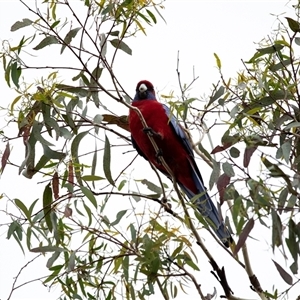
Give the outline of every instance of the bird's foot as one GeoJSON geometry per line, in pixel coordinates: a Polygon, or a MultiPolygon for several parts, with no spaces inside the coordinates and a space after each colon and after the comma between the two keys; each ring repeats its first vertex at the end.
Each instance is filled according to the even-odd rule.
{"type": "Polygon", "coordinates": [[[155,155],[157,162],[157,163],[161,164],[160,157],[164,156],[163,155],[163,153],[162,149],[159,148],[155,155]]]}
{"type": "Polygon", "coordinates": [[[151,136],[153,136],[161,138],[161,134],[160,134],[155,131],[150,127],[147,127],[143,128],[143,131],[151,136]]]}

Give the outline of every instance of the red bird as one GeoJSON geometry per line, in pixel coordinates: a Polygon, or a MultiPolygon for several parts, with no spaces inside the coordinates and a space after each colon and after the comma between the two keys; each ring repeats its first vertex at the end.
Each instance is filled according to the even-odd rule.
{"type": "Polygon", "coordinates": [[[193,151],[189,141],[184,131],[176,119],[171,113],[169,108],[165,105],[158,102],[156,98],[153,85],[149,81],[143,80],[138,83],[136,89],[136,94],[131,105],[138,108],[146,122],[148,127],[145,129],[138,115],[134,110],[130,110],[129,117],[129,124],[131,135],[133,145],[139,154],[149,161],[158,169],[169,178],[172,179],[170,175],[161,163],[158,157],[162,156],[172,172],[176,181],[190,200],[196,195],[200,195],[194,202],[197,208],[202,215],[209,220],[209,224],[227,248],[232,241],[230,233],[221,220],[216,207],[207,193],[203,181],[202,177],[194,159],[193,151]],[[157,145],[159,149],[159,153],[156,152],[148,136],[149,132],[157,145]]]}

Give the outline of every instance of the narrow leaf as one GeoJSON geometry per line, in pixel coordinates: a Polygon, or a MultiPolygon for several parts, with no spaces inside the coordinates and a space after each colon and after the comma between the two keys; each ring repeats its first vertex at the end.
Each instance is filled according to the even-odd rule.
{"type": "Polygon", "coordinates": [[[282,231],[282,225],[281,220],[277,213],[273,208],[271,212],[272,220],[272,245],[273,251],[275,246],[279,247],[282,243],[282,237],[281,239],[282,231]]]}
{"type": "Polygon", "coordinates": [[[43,48],[52,44],[59,44],[59,43],[58,39],[54,36],[48,36],[42,40],[38,45],[33,48],[33,50],[39,50],[43,48]]]}
{"type": "Polygon", "coordinates": [[[76,253],[75,251],[71,251],[71,254],[69,258],[68,267],[68,272],[70,272],[74,270],[75,266],[75,260],[76,256],[75,253],[76,253]]]}
{"type": "Polygon", "coordinates": [[[21,21],[18,21],[11,26],[11,30],[12,32],[24,27],[29,26],[33,23],[30,19],[25,18],[21,21]]]}
{"type": "Polygon", "coordinates": [[[112,178],[110,166],[111,162],[111,155],[110,148],[111,148],[109,140],[105,134],[105,143],[103,159],[103,165],[104,173],[107,179],[111,185],[115,186],[115,183],[113,179],[112,178]]]}
{"type": "Polygon", "coordinates": [[[19,79],[21,75],[21,69],[16,62],[11,65],[11,77],[13,82],[18,89],[19,87],[19,79]]]}
{"type": "Polygon", "coordinates": [[[274,263],[277,270],[282,278],[287,284],[292,285],[293,283],[293,278],[275,261],[272,258],[273,263],[274,263]]]}
{"type": "Polygon", "coordinates": [[[288,22],[288,24],[291,30],[296,33],[296,32],[300,32],[300,23],[288,17],[286,17],[286,18],[288,22]]]}
{"type": "Polygon", "coordinates": [[[104,180],[105,178],[100,176],[94,175],[84,175],[83,177],[82,175],[82,180],[87,181],[93,181],[104,180]]]}
{"type": "Polygon", "coordinates": [[[44,217],[47,225],[50,232],[52,232],[53,228],[52,222],[51,221],[51,217],[50,212],[51,214],[52,195],[52,191],[50,186],[50,182],[49,184],[47,184],[44,190],[43,197],[43,207],[44,217]]]}
{"type": "Polygon", "coordinates": [[[80,188],[83,193],[91,202],[94,206],[96,209],[97,207],[97,201],[94,195],[91,190],[84,186],[81,186],[80,188]]]}
{"type": "Polygon", "coordinates": [[[32,129],[32,133],[36,139],[38,141],[43,145],[51,146],[55,146],[54,145],[46,140],[41,134],[41,130],[43,126],[43,124],[39,123],[36,121],[34,121],[32,129]]]}
{"type": "Polygon", "coordinates": [[[10,149],[9,142],[7,142],[6,146],[1,159],[1,174],[2,174],[4,170],[7,163],[8,159],[10,155],[10,149]]]}
{"type": "Polygon", "coordinates": [[[246,240],[254,226],[254,221],[252,217],[247,223],[244,228],[239,237],[239,239],[236,246],[234,250],[234,255],[236,255],[243,246],[245,244],[246,240]]]}
{"type": "Polygon", "coordinates": [[[55,200],[59,198],[59,179],[58,174],[59,173],[55,172],[52,179],[52,183],[53,195],[55,200]]]}
{"type": "Polygon", "coordinates": [[[160,187],[149,181],[145,179],[144,179],[140,182],[145,185],[146,185],[148,189],[160,195],[162,194],[162,190],[161,187],[160,187]]]}
{"type": "Polygon", "coordinates": [[[223,95],[225,91],[225,87],[224,86],[220,86],[218,90],[216,91],[214,95],[212,95],[209,102],[207,106],[209,106],[223,95]]]}
{"type": "Polygon", "coordinates": [[[18,199],[15,199],[15,203],[19,209],[23,212],[29,222],[31,219],[31,215],[29,211],[22,201],[18,199]]]}
{"type": "Polygon", "coordinates": [[[66,250],[60,247],[54,246],[50,246],[50,245],[48,246],[42,246],[30,249],[30,252],[38,253],[55,252],[65,252],[66,250]]]}
{"type": "Polygon", "coordinates": [[[212,189],[213,185],[217,182],[220,176],[220,163],[216,161],[214,159],[212,160],[213,164],[213,168],[212,168],[213,170],[210,177],[209,182],[209,189],[212,189]]]}
{"type": "Polygon", "coordinates": [[[64,44],[61,49],[61,54],[62,54],[66,47],[66,46],[70,44],[72,40],[77,34],[80,29],[81,31],[81,27],[76,28],[72,29],[67,33],[67,34],[64,39],[64,44]]]}
{"type": "Polygon", "coordinates": [[[117,225],[125,214],[126,214],[127,210],[123,210],[121,211],[120,211],[117,213],[116,220],[111,223],[110,225],[113,226],[117,225]]]}
{"type": "Polygon", "coordinates": [[[227,174],[223,173],[219,178],[217,182],[217,188],[219,193],[220,199],[220,205],[222,205],[224,201],[224,196],[226,187],[228,186],[230,182],[230,178],[227,174]]]}
{"type": "MultiPolygon", "coordinates": [[[[89,131],[85,131],[78,134],[74,139],[71,145],[71,155],[73,159],[74,163],[79,164],[78,151],[81,140],[85,137],[88,132],[89,131]]],[[[82,185],[81,174],[80,170],[77,166],[75,169],[75,175],[79,184],[82,185]]]]}
{"type": "Polygon", "coordinates": [[[50,148],[46,145],[42,145],[44,150],[44,154],[47,158],[52,159],[56,159],[61,160],[65,158],[66,157],[66,153],[60,152],[55,151],[50,148]]]}
{"type": "Polygon", "coordinates": [[[215,53],[214,52],[214,56],[216,60],[217,67],[220,69],[221,69],[221,62],[217,54],[215,53]]]}
{"type": "Polygon", "coordinates": [[[252,146],[249,147],[247,146],[244,153],[243,165],[246,169],[249,166],[250,160],[253,154],[257,148],[257,146],[252,147],[252,146]]]}
{"type": "Polygon", "coordinates": [[[226,162],[222,164],[222,168],[224,172],[225,173],[230,177],[234,177],[235,175],[235,173],[231,164],[227,162],[226,162]]]}
{"type": "Polygon", "coordinates": [[[56,261],[59,256],[61,252],[57,251],[58,252],[54,252],[50,258],[48,260],[46,266],[47,268],[51,268],[52,267],[54,262],[56,261]]]}
{"type": "Polygon", "coordinates": [[[284,46],[279,44],[274,44],[274,45],[259,49],[257,49],[258,52],[264,55],[267,54],[271,54],[276,52],[279,51],[284,48],[284,46]]]}
{"type": "Polygon", "coordinates": [[[122,41],[118,39],[114,39],[109,42],[113,45],[112,46],[118,49],[120,49],[124,51],[126,53],[130,55],[132,55],[132,51],[127,44],[126,44],[122,41]]]}

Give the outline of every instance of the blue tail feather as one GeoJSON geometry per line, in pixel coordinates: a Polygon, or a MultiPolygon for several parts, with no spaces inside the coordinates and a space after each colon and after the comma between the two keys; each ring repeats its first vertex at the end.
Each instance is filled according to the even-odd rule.
{"type": "MultiPolygon", "coordinates": [[[[193,174],[193,178],[199,192],[199,196],[194,202],[196,207],[202,216],[209,219],[214,226],[211,226],[216,234],[219,238],[225,245],[227,247],[229,246],[229,242],[232,242],[232,238],[230,232],[225,226],[223,222],[220,217],[216,207],[207,192],[203,184],[202,180],[198,177],[196,172],[194,170],[193,174]]],[[[179,183],[181,188],[188,197],[190,199],[194,198],[196,195],[183,185],[179,183]]]]}

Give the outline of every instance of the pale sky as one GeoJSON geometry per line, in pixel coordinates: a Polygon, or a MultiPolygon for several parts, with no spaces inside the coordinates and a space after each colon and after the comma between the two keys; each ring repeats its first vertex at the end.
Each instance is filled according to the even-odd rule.
{"type": "MultiPolygon", "coordinates": [[[[127,41],[133,51],[132,57],[126,56],[120,56],[123,60],[117,67],[118,79],[133,97],[136,84],[139,80],[146,79],[150,80],[159,92],[168,93],[172,90],[179,92],[176,72],[177,54],[180,50],[180,69],[183,82],[189,83],[192,79],[193,67],[199,79],[195,84],[191,93],[196,97],[203,97],[209,94],[212,86],[219,79],[213,52],[217,53],[222,61],[223,69],[226,76],[235,76],[236,72],[242,68],[241,59],[248,60],[258,47],[255,43],[268,36],[272,29],[276,28],[276,15],[285,13],[285,16],[294,17],[290,2],[278,0],[272,1],[253,0],[249,1],[242,0],[232,1],[227,0],[211,1],[194,0],[186,1],[167,0],[164,4],[166,9],[162,12],[167,24],[158,18],[158,24],[151,28],[147,28],[147,37],[140,35],[127,41]]],[[[6,240],[6,227],[0,227],[0,237],[1,241],[0,254],[0,300],[7,299],[15,277],[20,269],[24,265],[35,256],[30,253],[24,257],[14,239],[6,240]]],[[[0,193],[5,193],[12,198],[19,198],[28,203],[42,195],[35,192],[37,184],[35,180],[30,180],[18,175],[18,169],[8,166],[0,180],[0,193]]],[[[260,257],[252,257],[254,271],[259,276],[262,286],[270,290],[274,284],[283,289],[288,287],[280,277],[270,260],[271,252],[266,241],[250,244],[257,249],[249,252],[260,257]]],[[[13,23],[26,17],[34,19],[18,1],[12,0],[0,0],[0,41],[9,39],[12,44],[17,44],[20,38],[26,31],[10,32],[10,28],[13,23]]],[[[230,284],[236,296],[258,299],[257,295],[250,290],[246,275],[237,266],[233,266],[227,261],[227,257],[222,252],[230,284]],[[244,277],[240,279],[241,273],[244,277]]],[[[13,292],[12,300],[21,300],[56,299],[60,291],[57,287],[49,292],[39,281],[25,286],[13,292]]],[[[30,278],[37,278],[48,273],[45,267],[46,260],[40,259],[30,266],[19,279],[18,284],[26,281],[30,278]]],[[[1,67],[0,85],[2,93],[1,107],[6,107],[17,95],[6,86],[1,67]]],[[[204,271],[199,273],[198,281],[206,287],[215,286],[220,290],[218,284],[208,272],[204,271]],[[208,273],[212,283],[206,285],[208,273]]],[[[19,155],[23,157],[25,151],[14,148],[12,154],[15,158],[19,155]]],[[[203,267],[201,260],[200,267],[209,270],[207,259],[203,257],[203,267]]],[[[290,294],[292,300],[298,295],[295,287],[290,294]]],[[[41,56],[41,61],[52,59],[48,56],[42,56],[43,52],[36,54],[41,56]]],[[[16,133],[16,128],[9,128],[12,135],[16,133]]],[[[206,166],[201,165],[202,174],[205,174],[206,166]]],[[[6,120],[0,120],[0,127],[4,126],[6,120]]],[[[0,210],[4,209],[4,203],[0,201],[0,210]]],[[[5,146],[2,142],[0,150],[4,150],[5,146]]],[[[281,261],[287,271],[290,268],[281,261]]],[[[120,114],[126,114],[126,108],[120,114]]],[[[213,291],[205,289],[205,293],[213,291]]],[[[4,214],[0,211],[1,219],[4,214]]],[[[209,177],[205,178],[207,184],[209,177]]],[[[262,236],[262,232],[256,232],[262,236]]]]}

